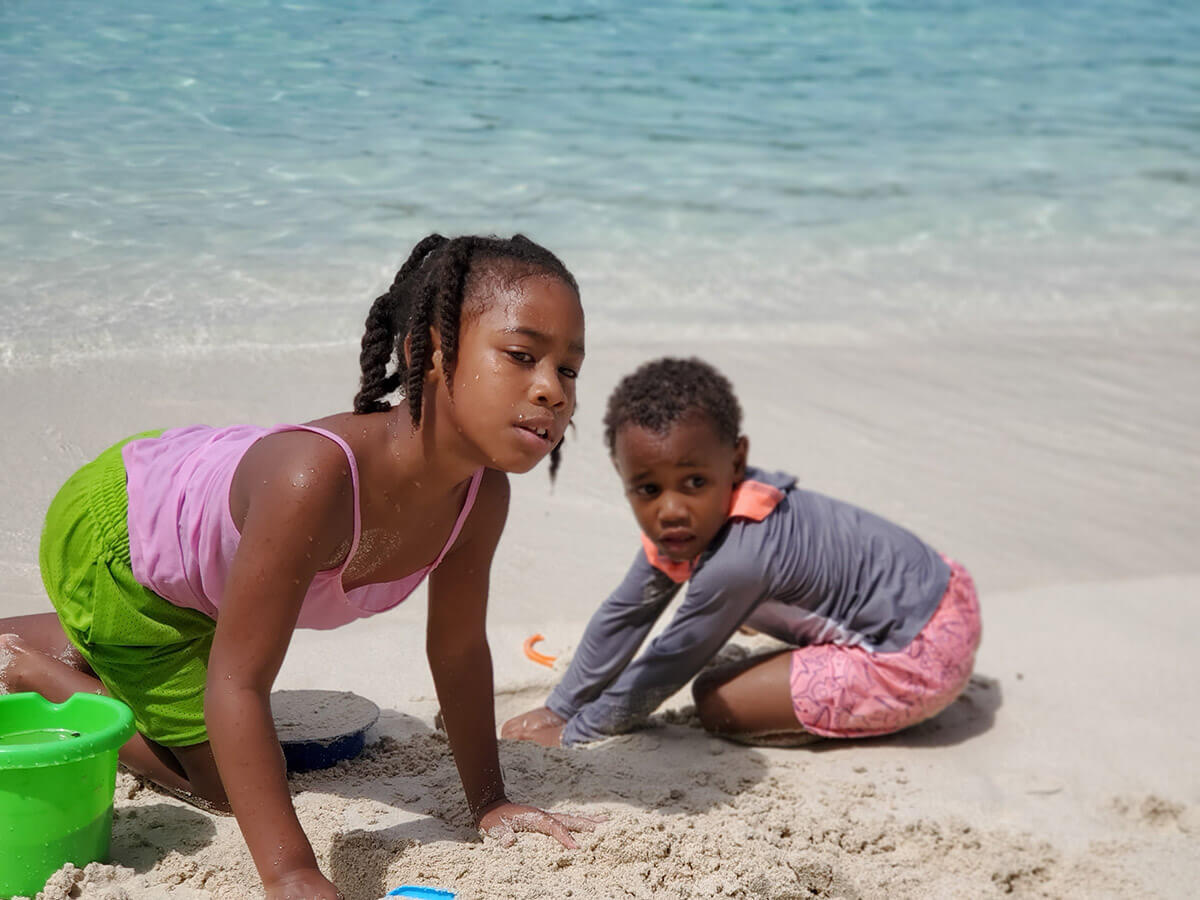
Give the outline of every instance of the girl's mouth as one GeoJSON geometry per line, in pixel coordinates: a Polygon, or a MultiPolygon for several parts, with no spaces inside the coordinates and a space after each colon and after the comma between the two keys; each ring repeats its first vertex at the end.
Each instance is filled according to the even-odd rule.
{"type": "Polygon", "coordinates": [[[531,445],[540,449],[552,447],[552,443],[549,430],[546,426],[516,425],[515,429],[523,435],[522,439],[531,445]]]}

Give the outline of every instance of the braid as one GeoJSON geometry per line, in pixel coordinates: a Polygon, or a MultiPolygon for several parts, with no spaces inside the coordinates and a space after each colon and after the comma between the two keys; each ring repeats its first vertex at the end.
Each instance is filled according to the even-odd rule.
{"type": "Polygon", "coordinates": [[[409,317],[407,335],[409,339],[408,358],[404,381],[404,392],[414,427],[420,424],[425,372],[431,346],[429,322],[431,310],[434,304],[436,288],[435,284],[426,284],[421,291],[409,317]]]}
{"type": "Polygon", "coordinates": [[[390,376],[385,371],[394,354],[402,357],[403,343],[409,313],[404,284],[432,251],[446,242],[446,238],[435,232],[419,241],[396,275],[388,291],[375,300],[367,316],[360,352],[361,387],[354,401],[354,412],[361,413],[389,410],[390,406],[383,398],[400,386],[399,366],[390,376]]]}
{"type": "MultiPolygon", "coordinates": [[[[450,387],[457,359],[462,308],[477,268],[504,265],[504,277],[517,278],[536,273],[558,278],[578,293],[578,285],[573,275],[553,253],[520,234],[507,238],[467,236],[448,239],[435,232],[420,241],[396,275],[388,291],[375,300],[366,319],[360,356],[362,384],[353,404],[356,414],[390,410],[386,395],[401,389],[415,428],[421,424],[424,382],[431,355],[433,329],[439,333],[443,372],[450,387]],[[394,358],[397,362],[391,374],[387,371],[394,358]]],[[[561,458],[561,443],[551,451],[550,473],[553,480],[561,458]]]]}
{"type": "Polygon", "coordinates": [[[452,382],[457,355],[460,320],[472,258],[476,242],[472,236],[458,239],[455,246],[448,250],[446,273],[439,304],[437,325],[439,332],[442,355],[442,368],[449,386],[452,382]]]}
{"type": "Polygon", "coordinates": [[[389,385],[386,369],[394,348],[394,334],[392,310],[393,296],[390,290],[375,300],[368,314],[360,351],[361,387],[354,400],[354,412],[359,413],[377,412],[389,408],[389,404],[381,398],[395,389],[395,385],[389,385]]]}

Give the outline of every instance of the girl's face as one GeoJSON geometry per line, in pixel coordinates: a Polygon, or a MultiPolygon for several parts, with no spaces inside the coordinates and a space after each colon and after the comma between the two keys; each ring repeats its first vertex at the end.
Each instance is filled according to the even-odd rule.
{"type": "Polygon", "coordinates": [[[734,487],[744,478],[748,441],[743,435],[731,446],[720,437],[707,415],[698,413],[685,416],[662,434],[634,425],[624,425],[615,436],[613,462],[624,484],[626,495],[641,529],[664,556],[676,561],[692,560],[711,543],[727,519],[734,487]]]}
{"type": "Polygon", "coordinates": [[[584,317],[579,298],[571,287],[553,276],[525,277],[492,292],[478,310],[470,303],[461,323],[453,392],[447,407],[458,431],[479,454],[484,465],[516,474],[530,470],[561,440],[573,414],[576,401],[576,379],[584,358],[584,317]]]}

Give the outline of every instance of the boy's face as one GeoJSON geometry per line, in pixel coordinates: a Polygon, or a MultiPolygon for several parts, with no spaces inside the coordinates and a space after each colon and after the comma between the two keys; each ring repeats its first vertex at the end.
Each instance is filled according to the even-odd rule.
{"type": "Polygon", "coordinates": [[[743,435],[733,446],[721,439],[707,415],[697,413],[686,416],[661,434],[632,424],[622,427],[615,436],[613,462],[623,482],[627,498],[642,530],[664,556],[676,561],[690,560],[702,552],[715,537],[727,519],[733,488],[744,478],[748,442],[743,435]]]}

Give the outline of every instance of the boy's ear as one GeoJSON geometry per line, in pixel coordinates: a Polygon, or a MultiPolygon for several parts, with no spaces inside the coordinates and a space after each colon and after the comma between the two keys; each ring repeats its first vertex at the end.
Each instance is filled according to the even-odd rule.
{"type": "Polygon", "coordinates": [[[747,436],[743,435],[736,440],[734,451],[734,475],[735,485],[745,479],[749,444],[747,436]]]}

